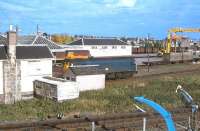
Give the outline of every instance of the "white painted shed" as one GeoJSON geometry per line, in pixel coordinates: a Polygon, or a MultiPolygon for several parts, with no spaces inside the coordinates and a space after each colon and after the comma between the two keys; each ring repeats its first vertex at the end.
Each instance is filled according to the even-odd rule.
{"type": "Polygon", "coordinates": [[[77,82],[73,81],[70,81],[58,78],[50,77],[44,77],[42,78],[36,79],[34,82],[34,94],[37,96],[47,97],[48,98],[53,99],[59,102],[66,100],[78,98],[79,96],[79,91],[78,87],[77,82]]]}
{"type": "Polygon", "coordinates": [[[70,67],[68,71],[65,74],[65,78],[68,80],[76,81],[78,85],[78,87],[80,91],[97,90],[104,89],[105,87],[105,76],[104,72],[96,67],[87,67],[83,66],[85,67],[70,67]]]}

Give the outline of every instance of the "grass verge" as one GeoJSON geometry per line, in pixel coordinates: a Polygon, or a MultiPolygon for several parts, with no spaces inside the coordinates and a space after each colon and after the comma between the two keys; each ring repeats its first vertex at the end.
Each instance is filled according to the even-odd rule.
{"type": "MultiPolygon", "coordinates": [[[[0,121],[21,120],[30,120],[32,119],[43,120],[48,118],[48,116],[56,116],[56,114],[62,112],[66,116],[71,116],[75,114],[85,115],[86,114],[101,114],[112,113],[127,112],[131,112],[135,110],[134,103],[130,96],[144,96],[155,101],[160,104],[168,108],[174,108],[178,106],[182,106],[182,102],[178,96],[175,92],[177,85],[180,84],[191,94],[196,102],[200,104],[200,78],[199,72],[194,73],[189,73],[180,75],[168,75],[151,78],[147,78],[141,79],[132,78],[123,80],[111,81],[107,81],[105,90],[95,91],[89,91],[80,93],[80,98],[73,100],[68,101],[61,103],[57,103],[53,101],[46,99],[36,99],[25,101],[18,102],[13,105],[0,105],[0,121]]],[[[149,109],[146,105],[140,105],[147,110],[149,109]]]]}

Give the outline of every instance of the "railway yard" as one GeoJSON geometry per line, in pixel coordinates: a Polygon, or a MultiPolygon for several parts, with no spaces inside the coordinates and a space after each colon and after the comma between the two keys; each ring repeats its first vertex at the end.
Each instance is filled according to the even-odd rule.
{"type": "Polygon", "coordinates": [[[0,131],[200,131],[200,22],[198,18],[200,17],[200,0],[168,0],[164,1],[158,0],[65,0],[35,0],[31,1],[23,0],[2,0],[0,3],[0,35],[0,131]]]}
{"type": "MultiPolygon", "coordinates": [[[[149,71],[147,66],[142,66],[138,67],[138,73],[131,78],[115,80],[108,80],[106,83],[106,89],[99,91],[92,91],[82,92],[79,99],[61,103],[60,105],[50,102],[52,101],[44,100],[50,105],[43,105],[42,110],[46,108],[52,108],[53,106],[57,106],[57,111],[50,111],[40,116],[43,121],[28,121],[30,122],[23,121],[23,115],[25,112],[17,112],[18,114],[12,118],[8,114],[5,114],[5,110],[11,108],[3,106],[4,110],[1,110],[1,114],[4,115],[2,119],[15,119],[17,120],[20,115],[22,122],[4,122],[0,125],[0,129],[10,131],[14,129],[16,130],[49,130],[56,131],[63,130],[61,131],[70,130],[95,130],[99,131],[108,130],[124,131],[135,130],[142,130],[144,117],[147,121],[146,126],[147,130],[155,130],[162,131],[166,129],[166,125],[160,115],[146,106],[140,106],[149,112],[147,113],[138,112],[129,96],[143,95],[154,100],[164,106],[169,110],[176,125],[177,131],[183,131],[187,129],[189,124],[189,118],[192,118],[191,108],[185,108],[180,99],[175,92],[177,84],[182,84],[192,95],[196,101],[200,100],[198,93],[199,77],[199,64],[185,63],[177,63],[179,64],[161,65],[156,65],[150,66],[149,71]],[[64,115],[63,119],[56,119],[56,114],[63,111],[64,115]],[[80,113],[80,108],[82,108],[80,113]]],[[[17,104],[24,106],[29,105],[29,108],[34,108],[34,110],[38,111],[37,107],[32,106],[25,101],[17,104]]],[[[26,118],[31,120],[33,116],[26,109],[26,118]]],[[[17,110],[18,106],[14,105],[14,109],[17,110]]],[[[199,119],[199,114],[195,116],[199,119]]],[[[200,122],[196,121],[196,126],[200,122]]]]}
{"type": "Polygon", "coordinates": [[[199,93],[200,79],[200,53],[196,42],[188,47],[176,47],[178,41],[173,36],[178,32],[200,32],[200,29],[182,28],[174,28],[169,30],[167,38],[162,48],[157,48],[149,47],[149,38],[143,47],[132,45],[125,41],[115,38],[80,38],[70,43],[57,44],[47,37],[42,36],[38,34],[35,36],[18,36],[16,31],[11,30],[7,32],[7,36],[1,36],[0,39],[1,44],[0,48],[3,58],[0,57],[0,93],[1,91],[0,99],[2,104],[0,104],[0,130],[5,131],[19,130],[30,131],[46,130],[51,131],[105,131],[129,131],[133,130],[152,131],[162,131],[166,130],[171,131],[196,131],[200,130],[199,111],[200,97],[199,93]],[[31,45],[21,45],[21,43],[32,44],[31,45]]]}

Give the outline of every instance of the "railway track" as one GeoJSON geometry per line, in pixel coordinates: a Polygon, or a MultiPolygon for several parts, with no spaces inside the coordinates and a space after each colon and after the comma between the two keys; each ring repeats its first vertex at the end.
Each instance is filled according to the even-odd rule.
{"type": "MultiPolygon", "coordinates": [[[[18,122],[8,122],[0,123],[0,130],[5,131],[22,131],[20,130],[27,131],[41,131],[45,130],[52,131],[77,131],[75,130],[84,131],[90,131],[95,128],[95,131],[102,131],[106,130],[111,131],[119,131],[123,130],[124,131],[129,130],[133,131],[137,130],[141,130],[143,125],[143,118],[147,118],[147,128],[166,130],[165,124],[163,120],[158,113],[148,113],[136,112],[134,113],[126,113],[114,114],[98,116],[92,116],[76,117],[69,119],[51,119],[43,121],[18,122]]],[[[175,122],[181,125],[185,125],[185,123],[187,123],[188,118],[191,114],[191,109],[185,108],[178,108],[170,111],[173,118],[175,122]]]]}
{"type": "Polygon", "coordinates": [[[154,76],[171,75],[174,74],[172,75],[180,74],[191,73],[196,72],[200,72],[200,69],[188,69],[186,70],[174,71],[164,72],[152,73],[141,75],[137,75],[137,74],[133,76],[136,78],[153,77],[154,76]]]}

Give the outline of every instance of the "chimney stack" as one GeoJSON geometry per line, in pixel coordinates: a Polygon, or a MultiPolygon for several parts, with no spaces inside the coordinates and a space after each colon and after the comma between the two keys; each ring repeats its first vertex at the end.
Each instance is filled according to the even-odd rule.
{"type": "Polygon", "coordinates": [[[7,45],[8,43],[7,47],[7,51],[9,58],[11,62],[11,64],[15,64],[16,62],[15,63],[16,59],[16,49],[17,39],[17,35],[16,31],[10,31],[8,32],[7,33],[7,45]]]}
{"type": "MultiPolygon", "coordinates": [[[[7,62],[4,63],[4,96],[5,104],[12,104],[19,99],[21,98],[19,97],[18,97],[17,80],[17,72],[16,55],[16,49],[17,39],[17,35],[16,31],[13,30],[13,26],[10,26],[10,31],[7,32],[7,50],[8,58],[7,62]]],[[[20,94],[19,95],[20,97],[20,94]]]]}

